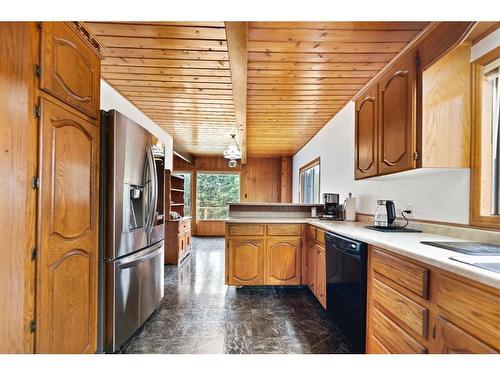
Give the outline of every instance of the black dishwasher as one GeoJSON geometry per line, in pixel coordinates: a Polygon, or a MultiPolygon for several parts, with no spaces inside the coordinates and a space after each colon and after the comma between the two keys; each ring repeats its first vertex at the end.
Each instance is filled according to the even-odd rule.
{"type": "Polygon", "coordinates": [[[326,249],[326,266],[327,310],[330,317],[340,330],[350,347],[351,353],[365,353],[366,321],[366,295],[367,273],[367,244],[328,231],[325,235],[326,249]]]}

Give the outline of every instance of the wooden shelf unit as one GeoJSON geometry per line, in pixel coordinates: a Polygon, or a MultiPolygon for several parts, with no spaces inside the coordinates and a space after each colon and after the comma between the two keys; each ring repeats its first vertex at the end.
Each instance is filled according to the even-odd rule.
{"type": "Polygon", "coordinates": [[[165,231],[165,264],[179,264],[190,254],[191,248],[191,217],[185,217],[184,184],[184,176],[179,174],[173,173],[169,170],[165,170],[165,175],[165,231]],[[180,219],[172,219],[170,215],[171,211],[180,214],[180,219]]]}

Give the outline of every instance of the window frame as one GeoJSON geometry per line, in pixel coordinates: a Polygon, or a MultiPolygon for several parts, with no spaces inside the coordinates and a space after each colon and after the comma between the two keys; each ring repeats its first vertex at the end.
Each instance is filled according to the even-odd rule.
{"type": "Polygon", "coordinates": [[[482,123],[482,100],[484,67],[494,61],[500,58],[500,48],[499,48],[471,63],[471,150],[470,171],[470,208],[469,221],[470,225],[484,228],[500,230],[500,216],[486,215],[481,215],[481,171],[482,167],[481,162],[482,123]]]}
{"type": "Polygon", "coordinates": [[[298,194],[299,192],[299,203],[303,203],[302,182],[301,175],[303,172],[316,166],[319,166],[318,191],[318,202],[314,202],[311,204],[320,203],[321,199],[321,193],[320,189],[321,185],[321,157],[318,157],[313,160],[307,163],[301,167],[299,169],[298,179],[299,187],[298,194]]]}
{"type": "MultiPolygon", "coordinates": [[[[192,179],[191,183],[192,183],[194,195],[196,201],[196,205],[195,210],[192,214],[192,218],[194,218],[196,222],[224,222],[228,219],[202,219],[198,218],[198,208],[199,208],[197,195],[198,189],[198,174],[214,174],[218,175],[222,174],[233,175],[238,175],[239,179],[239,201],[241,201],[241,172],[239,171],[231,172],[233,171],[220,171],[204,170],[196,171],[195,179],[192,179]]],[[[192,200],[193,202],[193,195],[192,200]]]]}

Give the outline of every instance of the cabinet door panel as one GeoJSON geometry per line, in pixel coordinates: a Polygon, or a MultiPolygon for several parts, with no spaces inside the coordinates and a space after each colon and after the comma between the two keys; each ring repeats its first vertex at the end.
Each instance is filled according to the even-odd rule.
{"type": "Polygon", "coordinates": [[[325,247],[318,245],[315,246],[316,251],[315,280],[316,285],[315,290],[315,294],[321,304],[325,309],[327,308],[326,297],[326,258],[325,247]]]}
{"type": "Polygon", "coordinates": [[[266,284],[273,285],[296,285],[300,284],[300,249],[301,243],[300,238],[278,239],[267,239],[265,260],[266,284]]]}
{"type": "Polygon", "coordinates": [[[416,55],[412,52],[382,77],[379,87],[379,97],[380,101],[379,110],[379,164],[378,169],[381,174],[398,172],[408,170],[416,167],[413,155],[415,148],[415,139],[416,131],[415,127],[416,87],[416,55]]]}
{"type": "Polygon", "coordinates": [[[38,275],[37,288],[37,319],[36,352],[41,353],[92,353],[96,351],[97,318],[98,218],[98,129],[91,123],[46,100],[42,100],[41,141],[41,178],[39,218],[40,226],[38,275]]]}
{"type": "Polygon", "coordinates": [[[263,283],[263,256],[264,258],[263,240],[256,240],[251,239],[247,240],[229,240],[228,259],[228,276],[229,284],[236,285],[259,285],[263,283]]]}
{"type": "Polygon", "coordinates": [[[492,354],[498,352],[478,339],[443,318],[438,315],[436,327],[436,336],[438,344],[438,349],[439,353],[452,354],[492,354]]]}
{"type": "Polygon", "coordinates": [[[377,92],[376,87],[369,91],[366,95],[360,98],[356,103],[356,125],[355,129],[356,151],[356,158],[355,162],[356,166],[355,175],[356,179],[366,178],[377,174],[377,141],[378,137],[377,128],[377,108],[378,102],[376,98],[377,92]]]}
{"type": "Polygon", "coordinates": [[[41,69],[40,88],[46,91],[72,106],[97,119],[99,108],[100,62],[100,59],[79,37],[69,26],[62,22],[44,22],[42,26],[41,69]]]}
{"type": "Polygon", "coordinates": [[[307,245],[308,259],[308,284],[309,288],[313,294],[316,294],[316,279],[315,281],[316,275],[316,253],[315,244],[313,241],[309,240],[307,245]]]}

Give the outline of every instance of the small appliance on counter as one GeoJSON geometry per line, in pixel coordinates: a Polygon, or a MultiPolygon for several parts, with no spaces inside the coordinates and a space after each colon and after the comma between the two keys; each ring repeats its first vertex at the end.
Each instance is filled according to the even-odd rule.
{"type": "Polygon", "coordinates": [[[374,226],[366,226],[367,229],[383,232],[422,232],[418,230],[407,228],[408,223],[408,219],[404,215],[406,211],[401,212],[403,216],[406,220],[406,224],[402,226],[396,226],[396,210],[394,202],[391,200],[377,200],[377,208],[374,217],[374,226]]]}
{"type": "Polygon", "coordinates": [[[343,216],[342,207],[339,203],[339,194],[335,193],[324,193],[323,196],[324,208],[324,212],[322,215],[318,215],[319,219],[326,220],[339,220],[337,221],[343,220],[343,216]]]}

